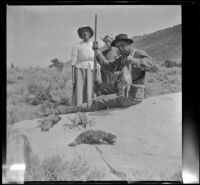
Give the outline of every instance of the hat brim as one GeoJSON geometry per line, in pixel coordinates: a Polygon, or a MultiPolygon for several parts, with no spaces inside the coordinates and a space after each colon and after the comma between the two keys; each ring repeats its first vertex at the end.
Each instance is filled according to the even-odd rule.
{"type": "Polygon", "coordinates": [[[116,43],[120,41],[124,41],[128,43],[128,44],[132,44],[133,42],[133,40],[131,39],[117,39],[119,40],[115,40],[111,43],[111,47],[112,46],[116,47],[116,43]]]}
{"type": "Polygon", "coordinates": [[[102,38],[101,40],[105,42],[109,37],[113,42],[114,38],[114,37],[110,35],[107,35],[103,37],[102,38]]]}
{"type": "Polygon", "coordinates": [[[94,33],[91,27],[87,26],[83,27],[82,27],[78,29],[78,34],[81,39],[83,39],[82,36],[82,34],[80,34],[84,31],[82,30],[88,30],[89,31],[91,36],[90,35],[90,39],[94,34],[94,33]]]}

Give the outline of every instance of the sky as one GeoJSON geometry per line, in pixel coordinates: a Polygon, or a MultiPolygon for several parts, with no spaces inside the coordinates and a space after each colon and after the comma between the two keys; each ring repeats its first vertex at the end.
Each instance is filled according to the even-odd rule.
{"type": "Polygon", "coordinates": [[[50,64],[50,60],[57,58],[62,62],[66,62],[70,60],[71,51],[74,44],[81,41],[77,34],[77,29],[85,25],[90,25],[94,30],[95,18],[96,13],[98,17],[97,28],[97,36],[100,47],[104,44],[100,38],[106,34],[111,34],[116,35],[122,33],[126,33],[130,37],[137,36],[150,33],[176,25],[181,23],[181,5],[98,5],[76,5],[26,6],[13,6],[9,5],[7,8],[7,67],[12,63],[16,66],[21,67],[37,66],[46,67],[50,64]]]}

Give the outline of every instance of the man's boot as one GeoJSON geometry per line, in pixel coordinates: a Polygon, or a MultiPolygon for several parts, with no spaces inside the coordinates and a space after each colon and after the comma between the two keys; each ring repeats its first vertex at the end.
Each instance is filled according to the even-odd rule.
{"type": "Polygon", "coordinates": [[[70,106],[64,105],[60,105],[56,107],[56,110],[57,114],[64,114],[75,113],[79,111],[79,108],[76,106],[70,106]]]}
{"type": "Polygon", "coordinates": [[[56,110],[57,114],[64,114],[75,113],[80,111],[81,112],[87,112],[89,111],[89,107],[91,106],[88,106],[92,103],[84,103],[78,106],[74,106],[60,105],[56,107],[56,110]]]}

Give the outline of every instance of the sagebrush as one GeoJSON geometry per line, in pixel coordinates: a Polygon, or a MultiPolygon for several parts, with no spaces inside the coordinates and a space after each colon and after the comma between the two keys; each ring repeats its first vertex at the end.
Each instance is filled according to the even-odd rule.
{"type": "MultiPolygon", "coordinates": [[[[7,74],[7,123],[10,124],[26,119],[31,119],[58,113],[58,109],[65,109],[66,113],[69,107],[69,111],[70,110],[72,99],[71,67],[63,74],[48,68],[30,68],[24,69],[16,68],[8,69],[7,74]]],[[[169,68],[161,66],[159,71],[155,73],[147,73],[146,77],[145,94],[145,98],[158,95],[176,92],[180,92],[182,88],[181,83],[182,85],[182,67],[175,67],[169,68]]]]}
{"type": "Polygon", "coordinates": [[[40,161],[37,156],[33,156],[31,160],[32,166],[30,163],[30,168],[26,170],[25,177],[25,181],[78,181],[95,180],[100,180],[103,176],[104,178],[104,173],[95,169],[91,171],[89,164],[85,161],[79,156],[73,159],[75,160],[71,161],[64,161],[63,157],[59,155],[53,155],[53,156],[45,158],[44,160],[40,161]]]}

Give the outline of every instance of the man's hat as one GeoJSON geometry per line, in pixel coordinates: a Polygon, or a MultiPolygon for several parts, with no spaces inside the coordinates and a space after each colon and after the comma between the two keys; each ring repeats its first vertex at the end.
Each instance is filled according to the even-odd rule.
{"type": "Polygon", "coordinates": [[[116,43],[119,41],[125,41],[129,44],[133,43],[133,40],[128,38],[127,34],[120,34],[116,36],[115,35],[115,39],[111,44],[112,46],[116,46],[116,43]]]}
{"type": "Polygon", "coordinates": [[[90,35],[90,39],[94,34],[94,33],[91,27],[89,26],[82,26],[84,27],[80,27],[77,31],[80,38],[82,38],[82,34],[83,30],[88,30],[89,31],[91,36],[90,35]]]}

